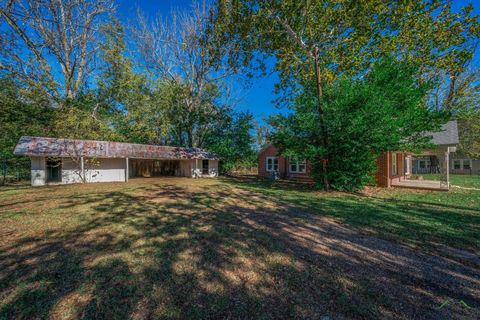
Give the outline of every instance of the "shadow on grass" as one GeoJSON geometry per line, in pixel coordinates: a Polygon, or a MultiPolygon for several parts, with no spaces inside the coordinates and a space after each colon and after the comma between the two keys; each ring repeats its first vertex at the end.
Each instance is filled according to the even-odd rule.
{"type": "MultiPolygon", "coordinates": [[[[440,245],[446,245],[480,254],[480,208],[432,201],[434,193],[430,193],[430,197],[413,200],[398,198],[365,197],[364,195],[343,193],[335,194],[315,193],[313,188],[304,184],[297,184],[293,182],[282,182],[278,183],[263,179],[249,178],[251,179],[232,179],[232,184],[241,188],[260,193],[284,205],[291,205],[317,215],[337,218],[345,223],[358,229],[409,245],[422,246],[429,245],[433,247],[440,245]]],[[[473,197],[469,196],[462,202],[462,195],[456,194],[459,199],[458,203],[465,203],[473,197]]]]}
{"type": "MultiPolygon", "coordinates": [[[[87,204],[90,208],[78,218],[80,222],[75,228],[51,231],[37,237],[24,237],[0,249],[0,318],[36,318],[59,317],[116,319],[175,318],[319,318],[324,315],[360,318],[405,317],[443,318],[458,314],[471,315],[479,309],[465,310],[456,305],[438,310],[439,299],[448,298],[466,301],[475,308],[479,307],[478,271],[441,258],[419,257],[409,250],[381,240],[362,236],[345,227],[302,210],[319,204],[304,200],[291,204],[281,202],[267,194],[234,188],[230,185],[214,185],[193,191],[174,185],[160,184],[141,186],[139,195],[118,191],[112,192],[75,194],[64,201],[60,208],[67,211],[87,204]]],[[[322,212],[338,211],[350,215],[371,210],[370,204],[334,199],[322,201],[322,212]]],[[[377,207],[378,219],[386,214],[388,207],[377,207]]]]}

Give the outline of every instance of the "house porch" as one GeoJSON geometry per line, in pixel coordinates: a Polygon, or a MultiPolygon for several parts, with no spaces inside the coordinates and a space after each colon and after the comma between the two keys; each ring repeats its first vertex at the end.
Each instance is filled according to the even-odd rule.
{"type": "Polygon", "coordinates": [[[448,191],[448,187],[447,189],[444,185],[442,185],[441,181],[427,180],[402,179],[398,180],[392,181],[392,186],[395,187],[405,188],[416,189],[432,190],[439,191],[448,191]]]}

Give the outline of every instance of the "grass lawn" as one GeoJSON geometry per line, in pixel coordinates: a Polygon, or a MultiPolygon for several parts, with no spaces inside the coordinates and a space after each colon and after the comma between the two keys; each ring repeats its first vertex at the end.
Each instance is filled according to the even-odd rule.
{"type": "MultiPolygon", "coordinates": [[[[480,305],[480,264],[476,258],[480,252],[480,191],[454,188],[451,192],[429,192],[402,190],[370,189],[361,194],[325,193],[312,190],[306,185],[250,179],[204,179],[161,178],[155,179],[134,179],[127,183],[108,183],[34,188],[22,186],[0,188],[0,319],[37,318],[66,319],[228,318],[317,318],[328,316],[334,319],[353,318],[478,318],[480,305]]],[[[477,184],[474,179],[464,185],[477,184]]]]}
{"type": "MultiPolygon", "coordinates": [[[[470,175],[454,174],[450,174],[450,184],[454,186],[462,187],[467,188],[475,188],[480,189],[480,175],[476,174],[470,175]]],[[[436,180],[434,181],[440,180],[440,175],[438,174],[424,174],[420,175],[423,176],[425,180],[436,180]]]]}

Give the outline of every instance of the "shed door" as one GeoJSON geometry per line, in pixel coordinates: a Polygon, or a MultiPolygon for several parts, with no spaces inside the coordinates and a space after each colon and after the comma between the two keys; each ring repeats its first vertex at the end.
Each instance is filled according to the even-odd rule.
{"type": "Polygon", "coordinates": [[[47,182],[61,182],[61,173],[62,163],[61,159],[47,159],[46,162],[47,178],[47,182]]]}
{"type": "Polygon", "coordinates": [[[209,160],[202,160],[202,174],[209,174],[209,160]]]}

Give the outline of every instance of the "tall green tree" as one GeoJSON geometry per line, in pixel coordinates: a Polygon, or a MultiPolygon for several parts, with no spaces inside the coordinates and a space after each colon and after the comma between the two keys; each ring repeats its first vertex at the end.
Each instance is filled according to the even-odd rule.
{"type": "Polygon", "coordinates": [[[241,168],[245,168],[249,169],[255,166],[257,162],[257,158],[256,153],[253,148],[254,141],[254,137],[252,133],[254,128],[253,115],[247,112],[242,112],[232,115],[230,111],[224,114],[223,119],[208,135],[205,142],[205,146],[210,151],[214,153],[220,157],[220,166],[222,173],[228,173],[241,168]]]}
{"type": "MultiPolygon", "coordinates": [[[[235,52],[235,58],[229,60],[235,64],[249,65],[252,61],[258,62],[254,53],[260,52],[268,56],[274,56],[277,62],[275,67],[280,73],[279,91],[284,93],[281,98],[288,103],[298,90],[306,83],[314,80],[316,91],[316,103],[320,129],[319,136],[325,148],[328,148],[331,130],[325,119],[325,111],[322,102],[325,86],[344,76],[356,77],[362,76],[373,60],[386,55],[393,54],[416,65],[418,69],[418,77],[429,82],[439,69],[452,76],[462,71],[466,63],[472,58],[474,46],[480,32],[478,18],[472,14],[472,6],[467,6],[458,13],[452,13],[451,1],[403,1],[369,0],[364,1],[336,0],[271,1],[263,0],[218,0],[214,17],[215,32],[221,41],[232,43],[243,49],[235,52]]],[[[327,163],[326,155],[321,153],[317,155],[327,163]]],[[[328,189],[329,183],[326,179],[323,186],[328,189]]],[[[323,176],[328,177],[326,166],[323,176]]]]}
{"type": "Polygon", "coordinates": [[[171,15],[167,20],[160,17],[151,19],[139,14],[138,22],[132,29],[142,62],[155,78],[162,83],[167,83],[176,90],[175,100],[170,110],[176,115],[174,123],[176,139],[179,145],[191,147],[201,147],[216,118],[220,117],[225,109],[228,92],[224,80],[234,74],[234,69],[222,61],[223,54],[229,46],[223,42],[215,41],[215,36],[209,32],[209,24],[207,11],[196,6],[189,12],[172,11],[171,15]]]}
{"type": "Polygon", "coordinates": [[[313,81],[305,84],[301,93],[297,96],[291,106],[293,112],[288,116],[272,116],[271,123],[274,129],[271,139],[284,155],[298,159],[307,159],[312,166],[312,174],[318,185],[323,185],[324,177],[322,158],[327,155],[329,170],[327,174],[332,187],[337,190],[356,190],[372,182],[376,167],[376,159],[381,152],[392,150],[414,150],[422,146],[428,146],[428,138],[423,135],[424,130],[434,130],[445,118],[445,114],[424,108],[424,98],[431,86],[418,80],[416,66],[390,58],[375,63],[372,68],[363,78],[354,79],[345,77],[328,85],[322,101],[325,111],[325,119],[328,125],[330,143],[325,146],[320,138],[322,132],[319,123],[315,85],[313,81]]]}
{"type": "Polygon", "coordinates": [[[100,47],[103,63],[98,81],[98,99],[97,114],[105,118],[125,141],[140,143],[160,144],[165,143],[168,124],[165,107],[171,104],[173,93],[167,82],[161,82],[156,85],[148,79],[148,73],[136,72],[134,62],[127,54],[124,28],[118,21],[114,20],[111,24],[104,25],[102,29],[104,40],[100,47]]]}
{"type": "Polygon", "coordinates": [[[476,159],[480,159],[480,68],[476,67],[472,67],[461,74],[455,79],[456,84],[455,91],[451,98],[449,98],[450,90],[449,86],[443,88],[438,94],[441,108],[449,111],[458,122],[459,134],[459,144],[457,152],[468,157],[476,159]]]}
{"type": "Polygon", "coordinates": [[[3,77],[0,81],[0,99],[1,103],[0,110],[0,158],[12,158],[14,149],[20,137],[24,135],[36,135],[44,136],[52,134],[51,122],[54,117],[54,111],[37,93],[23,90],[19,85],[10,79],[3,77]]]}

